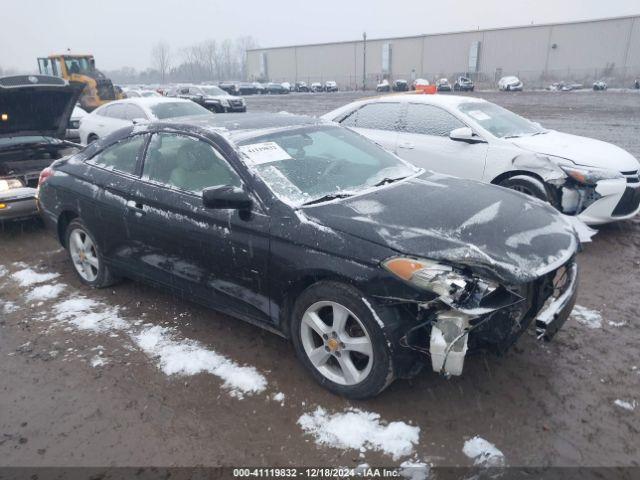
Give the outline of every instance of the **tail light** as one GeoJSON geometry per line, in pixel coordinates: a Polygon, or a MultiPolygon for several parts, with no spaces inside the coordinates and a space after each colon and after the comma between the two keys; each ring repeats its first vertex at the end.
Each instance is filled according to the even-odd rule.
{"type": "Polygon", "coordinates": [[[41,171],[41,172],[39,176],[38,185],[38,187],[45,183],[47,179],[53,175],[54,174],[54,170],[52,168],[48,167],[41,171]]]}

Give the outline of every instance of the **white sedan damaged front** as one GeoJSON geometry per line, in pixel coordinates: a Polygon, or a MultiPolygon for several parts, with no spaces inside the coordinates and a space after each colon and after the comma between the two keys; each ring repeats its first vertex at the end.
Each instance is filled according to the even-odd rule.
{"type": "Polygon", "coordinates": [[[534,173],[544,181],[550,201],[559,210],[565,214],[575,216],[588,225],[594,225],[607,223],[613,220],[621,220],[633,217],[640,211],[640,181],[637,170],[633,170],[621,172],[611,169],[580,165],[566,159],[542,154],[529,154],[516,157],[513,161],[514,168],[534,173]]]}

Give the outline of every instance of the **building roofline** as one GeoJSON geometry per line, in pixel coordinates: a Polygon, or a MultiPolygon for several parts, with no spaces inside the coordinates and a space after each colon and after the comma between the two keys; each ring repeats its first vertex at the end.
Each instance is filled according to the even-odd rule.
{"type": "MultiPolygon", "coordinates": [[[[558,22],[534,24],[520,25],[488,28],[472,30],[460,30],[402,36],[396,36],[372,38],[368,38],[367,41],[383,41],[412,39],[439,36],[456,34],[481,33],[495,31],[530,28],[550,27],[557,26],[572,25],[630,19],[640,19],[640,13],[630,15],[592,19],[579,20],[567,22],[558,22]]],[[[286,45],[248,49],[247,52],[256,52],[281,49],[294,48],[323,46],[348,44],[362,42],[362,38],[353,40],[346,40],[330,42],[326,42],[286,45]]]]}

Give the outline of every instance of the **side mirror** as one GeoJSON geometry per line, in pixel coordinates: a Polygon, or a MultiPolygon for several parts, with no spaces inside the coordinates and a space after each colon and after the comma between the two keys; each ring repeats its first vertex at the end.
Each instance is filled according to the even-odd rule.
{"type": "Polygon", "coordinates": [[[472,129],[468,127],[463,127],[452,130],[449,135],[449,138],[454,141],[458,141],[472,144],[477,143],[486,143],[483,139],[474,133],[472,129]]]}
{"type": "Polygon", "coordinates": [[[133,125],[144,124],[148,123],[148,120],[144,118],[136,118],[132,120],[133,125]]]}
{"type": "Polygon", "coordinates": [[[207,188],[202,191],[203,206],[206,208],[215,209],[249,210],[253,203],[251,198],[245,191],[240,188],[231,186],[217,186],[207,188]]]}

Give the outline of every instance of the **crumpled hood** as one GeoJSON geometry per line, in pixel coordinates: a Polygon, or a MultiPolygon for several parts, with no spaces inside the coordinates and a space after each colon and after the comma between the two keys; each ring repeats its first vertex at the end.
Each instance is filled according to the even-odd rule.
{"type": "Polygon", "coordinates": [[[42,136],[62,138],[65,133],[73,108],[85,85],[77,84],[71,84],[59,78],[36,75],[0,78],[0,134],[0,138],[24,136],[42,136]]]}
{"type": "Polygon", "coordinates": [[[510,139],[512,143],[524,149],[538,153],[555,156],[570,160],[579,165],[603,168],[607,168],[618,171],[630,171],[640,169],[640,164],[633,156],[621,148],[609,143],[585,137],[550,130],[546,134],[510,139]]]}
{"type": "Polygon", "coordinates": [[[507,284],[516,284],[529,281],[562,265],[576,252],[578,243],[573,227],[549,205],[516,192],[504,188],[429,172],[420,177],[390,185],[356,197],[305,208],[305,215],[324,226],[391,248],[398,253],[468,266],[477,272],[507,284]]]}

